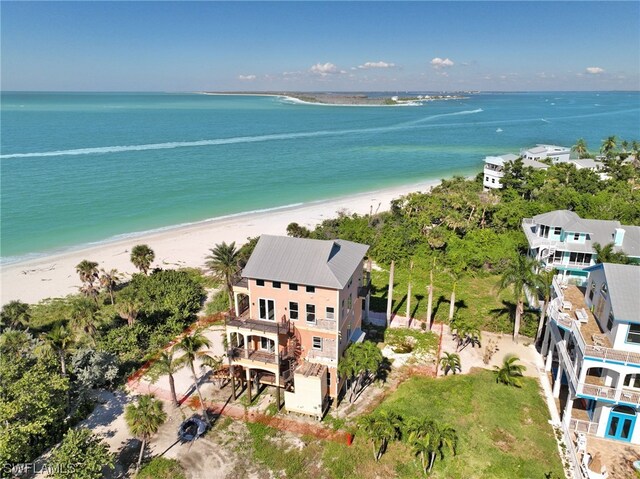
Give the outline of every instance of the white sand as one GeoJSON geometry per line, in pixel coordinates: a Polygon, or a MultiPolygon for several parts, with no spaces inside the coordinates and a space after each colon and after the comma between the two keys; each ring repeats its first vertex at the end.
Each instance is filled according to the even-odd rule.
{"type": "Polygon", "coordinates": [[[381,211],[389,209],[391,200],[413,191],[426,191],[440,182],[433,180],[419,183],[370,192],[291,208],[208,221],[192,225],[122,240],[0,267],[0,305],[16,299],[32,303],[51,297],[60,297],[77,292],[80,282],[74,267],[84,259],[99,262],[99,267],[108,270],[114,268],[127,277],[136,271],[129,259],[131,248],[138,244],[147,244],[155,251],[156,259],[152,266],[165,268],[186,267],[204,267],[205,257],[210,254],[209,250],[222,241],[244,243],[247,238],[267,234],[286,234],[286,226],[293,221],[310,228],[326,219],[335,217],[337,211],[346,210],[351,213],[368,214],[371,209],[381,211]]]}

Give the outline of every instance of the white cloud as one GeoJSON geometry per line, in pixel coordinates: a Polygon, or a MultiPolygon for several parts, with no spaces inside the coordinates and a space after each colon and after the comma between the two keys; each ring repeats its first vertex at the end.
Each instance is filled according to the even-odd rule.
{"type": "Polygon", "coordinates": [[[455,63],[448,58],[443,59],[438,57],[436,57],[431,60],[430,64],[436,69],[437,69],[452,67],[455,63]]]}
{"type": "Polygon", "coordinates": [[[382,61],[378,61],[380,62],[367,62],[362,65],[360,65],[356,68],[363,69],[370,69],[374,68],[379,69],[383,69],[392,68],[396,66],[394,63],[389,63],[382,61]]]}
{"type": "Polygon", "coordinates": [[[586,73],[591,74],[600,74],[604,73],[604,69],[600,67],[587,67],[585,71],[586,73]]]}
{"type": "Polygon", "coordinates": [[[252,75],[239,75],[238,78],[239,80],[244,81],[252,81],[256,79],[256,75],[250,74],[252,75]]]}
{"type": "Polygon", "coordinates": [[[315,64],[310,68],[310,72],[324,77],[331,74],[342,74],[347,73],[343,70],[339,70],[337,66],[329,62],[323,64],[319,63],[315,64]]]}

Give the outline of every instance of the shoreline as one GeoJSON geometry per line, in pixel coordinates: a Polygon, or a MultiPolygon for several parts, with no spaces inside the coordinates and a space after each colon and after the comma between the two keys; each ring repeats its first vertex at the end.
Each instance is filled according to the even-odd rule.
{"type": "Polygon", "coordinates": [[[98,262],[100,268],[108,270],[115,268],[127,278],[136,271],[129,259],[130,249],[137,244],[148,244],[157,255],[151,267],[188,267],[203,268],[209,250],[222,241],[229,243],[235,241],[237,245],[243,244],[248,238],[265,234],[286,235],[286,226],[294,221],[311,229],[326,219],[333,218],[340,211],[362,214],[389,210],[391,200],[412,192],[429,190],[440,183],[441,179],[433,179],[334,198],[218,217],[184,225],[171,226],[122,238],[84,246],[61,252],[0,265],[0,305],[16,299],[29,303],[35,303],[46,298],[61,297],[77,292],[80,285],[74,266],[84,259],[98,262]]]}
{"type": "Polygon", "coordinates": [[[343,107],[398,107],[421,106],[425,103],[436,101],[441,101],[467,99],[468,97],[453,95],[428,97],[419,99],[403,100],[393,100],[396,102],[391,104],[384,103],[385,99],[343,95],[338,95],[334,96],[326,94],[316,94],[310,93],[293,96],[293,93],[259,92],[212,92],[200,91],[194,93],[203,95],[216,96],[253,96],[274,97],[293,104],[298,104],[320,106],[343,107]],[[330,98],[343,100],[347,99],[351,102],[328,102],[322,101],[330,98]],[[315,101],[308,101],[303,98],[315,99],[315,101]]]}

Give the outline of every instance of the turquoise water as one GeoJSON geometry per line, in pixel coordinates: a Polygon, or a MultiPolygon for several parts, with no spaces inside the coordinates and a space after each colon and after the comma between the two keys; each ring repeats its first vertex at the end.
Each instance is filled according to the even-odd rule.
{"type": "Polygon", "coordinates": [[[640,139],[640,93],[535,93],[481,94],[462,100],[427,103],[420,107],[334,107],[291,104],[277,98],[184,94],[1,93],[1,261],[10,262],[28,256],[106,240],[119,236],[237,213],[320,200],[395,185],[481,171],[484,155],[512,152],[539,142],[570,146],[582,136],[593,150],[611,133],[626,139],[640,139]]]}

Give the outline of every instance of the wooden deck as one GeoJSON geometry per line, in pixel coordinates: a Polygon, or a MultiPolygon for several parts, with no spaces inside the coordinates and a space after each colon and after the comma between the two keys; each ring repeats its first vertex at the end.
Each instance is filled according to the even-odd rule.
{"type": "Polygon", "coordinates": [[[584,300],[584,294],[576,285],[569,285],[563,290],[565,302],[571,303],[571,308],[564,309],[563,312],[568,313],[572,320],[577,322],[580,326],[580,331],[587,345],[609,348],[613,346],[605,333],[602,329],[592,313],[587,306],[584,300]],[[586,323],[580,323],[576,315],[577,310],[585,310],[588,319],[586,323]]]}

